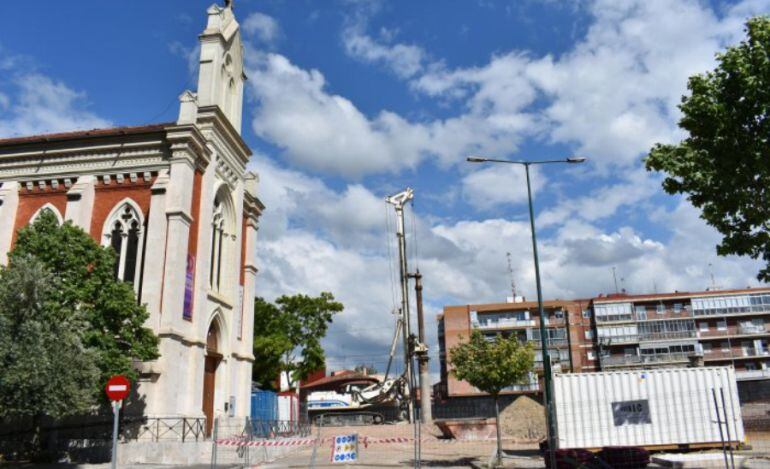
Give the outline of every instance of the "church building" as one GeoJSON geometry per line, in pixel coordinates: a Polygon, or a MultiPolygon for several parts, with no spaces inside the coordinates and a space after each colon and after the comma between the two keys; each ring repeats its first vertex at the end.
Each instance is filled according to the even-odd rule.
{"type": "Polygon", "coordinates": [[[214,417],[243,418],[249,414],[252,363],[253,307],[257,283],[257,223],[264,207],[257,196],[258,176],[246,170],[251,152],[241,136],[244,82],[243,51],[239,27],[230,5],[209,7],[207,26],[200,36],[200,62],[197,92],[184,91],[180,97],[178,118],[175,122],[0,139],[0,264],[5,264],[17,231],[48,209],[62,222],[69,221],[83,229],[102,245],[112,247],[117,255],[116,277],[132,284],[141,303],[145,304],[150,314],[147,325],[160,337],[160,359],[137,364],[140,374],[136,395],[147,418],[196,419],[210,431],[214,417]]]}

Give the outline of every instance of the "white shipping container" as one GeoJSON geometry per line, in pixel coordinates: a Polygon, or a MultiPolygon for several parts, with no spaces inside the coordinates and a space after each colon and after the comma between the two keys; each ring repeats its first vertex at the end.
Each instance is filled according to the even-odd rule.
{"type": "Polygon", "coordinates": [[[721,444],[719,425],[711,389],[716,391],[725,441],[729,429],[731,442],[744,441],[744,432],[734,371],[732,367],[699,367],[695,368],[673,368],[650,370],[627,370],[611,372],[554,374],[554,400],[559,448],[599,448],[607,446],[642,446],[647,447],[677,445],[721,444]],[[727,421],[722,405],[720,390],[724,393],[727,421]]]}

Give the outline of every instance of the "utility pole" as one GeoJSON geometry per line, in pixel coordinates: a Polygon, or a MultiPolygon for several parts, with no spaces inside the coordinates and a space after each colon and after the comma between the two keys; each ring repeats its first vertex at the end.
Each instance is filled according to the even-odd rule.
{"type": "Polygon", "coordinates": [[[428,362],[429,362],[428,349],[425,339],[425,333],[422,294],[422,276],[418,269],[415,274],[409,274],[409,277],[415,279],[416,302],[418,329],[418,342],[415,346],[415,353],[417,357],[419,370],[420,399],[421,421],[424,423],[430,423],[432,419],[431,394],[428,362]]]}
{"type": "MultiPolygon", "coordinates": [[[[402,297],[401,308],[401,312],[403,320],[403,339],[405,368],[404,372],[410,387],[410,395],[413,395],[413,384],[411,379],[412,373],[410,342],[411,333],[408,294],[408,272],[407,267],[404,212],[404,207],[407,202],[413,199],[414,194],[412,188],[408,188],[399,193],[386,198],[387,202],[395,207],[396,213],[397,233],[399,253],[401,291],[402,297]]],[[[408,418],[410,423],[413,423],[414,415],[414,403],[411,398],[408,403],[408,418]]]]}

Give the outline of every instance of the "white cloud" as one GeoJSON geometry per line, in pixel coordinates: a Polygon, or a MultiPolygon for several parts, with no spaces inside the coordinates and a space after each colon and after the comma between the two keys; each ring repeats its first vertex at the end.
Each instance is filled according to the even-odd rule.
{"type": "Polygon", "coordinates": [[[85,93],[75,91],[63,83],[37,73],[32,74],[18,76],[13,79],[15,94],[5,100],[5,113],[0,118],[0,135],[5,137],[30,135],[75,130],[109,127],[111,123],[88,111],[84,110],[87,106],[85,93]]]}
{"type": "MultiPolygon", "coordinates": [[[[462,178],[462,195],[473,206],[480,209],[489,209],[500,205],[517,204],[527,201],[527,194],[526,177],[524,168],[518,165],[491,165],[485,168],[473,171],[462,178]]],[[[546,183],[546,179],[537,168],[533,166],[530,170],[530,176],[533,195],[537,193],[546,183]]]]}
{"type": "Polygon", "coordinates": [[[327,92],[325,79],[319,70],[302,70],[282,55],[251,51],[248,83],[257,103],[252,124],[255,133],[282,148],[291,161],[303,167],[353,177],[371,173],[394,173],[406,168],[413,168],[425,158],[434,157],[440,165],[447,166],[462,160],[468,153],[475,152],[495,155],[514,150],[523,133],[534,124],[525,117],[466,114],[444,120],[425,122],[409,122],[398,114],[384,110],[371,119],[365,115],[348,99],[327,92]]]}
{"type": "MultiPolygon", "coordinates": [[[[399,43],[391,44],[384,44],[365,34],[364,29],[365,23],[357,22],[343,30],[342,38],[346,52],[351,56],[365,62],[376,63],[381,63],[385,65],[401,78],[410,78],[421,72],[427,59],[425,52],[420,46],[399,43]]],[[[392,40],[393,32],[385,29],[383,36],[386,41],[392,40]]]]}
{"type": "Polygon", "coordinates": [[[254,36],[263,43],[270,44],[274,42],[278,37],[280,33],[280,27],[276,20],[270,16],[260,12],[253,12],[242,22],[241,26],[244,32],[248,35],[254,36]]]}
{"type": "MultiPolygon", "coordinates": [[[[622,175],[613,182],[582,172],[581,181],[589,177],[593,190],[583,198],[563,199],[543,210],[537,219],[544,294],[548,298],[588,297],[614,290],[611,267],[615,267],[622,286],[631,292],[698,290],[709,285],[709,262],[721,287],[756,285],[755,275],[761,263],[749,259],[714,255],[719,235],[698,218],[698,211],[681,198],[674,210],[650,207],[650,196],[661,192],[658,178],[643,171],[637,159],[654,141],[678,139],[676,106],[689,75],[713,67],[713,52],[741,37],[742,17],[766,7],[768,2],[744,2],[718,17],[704,4],[687,0],[679,2],[590,2],[594,23],[575,47],[563,55],[538,57],[516,50],[495,54],[486,65],[452,70],[432,61],[419,45],[396,42],[398,35],[388,31],[375,39],[363,29],[345,31],[354,39],[347,51],[363,61],[385,65],[423,96],[458,103],[456,116],[445,120],[411,121],[386,109],[368,116],[349,99],[331,92],[321,71],[302,69],[281,55],[250,52],[250,91],[256,102],[253,128],[260,136],[283,149],[285,157],[299,169],[285,169],[262,158],[257,159],[267,208],[260,233],[261,295],[268,298],[297,291],[312,293],[329,289],[347,306],[325,341],[332,368],[371,361],[383,369],[393,323],[393,234],[386,230],[384,197],[360,182],[335,189],[301,171],[312,169],[353,178],[372,173],[397,173],[430,158],[444,167],[460,162],[468,153],[509,156],[524,138],[539,138],[564,144],[592,158],[598,167],[622,175]],[[617,218],[612,229],[598,226],[624,209],[636,212],[668,230],[664,234],[644,235],[617,218]],[[401,57],[392,54],[397,46],[415,47],[401,57]]],[[[434,316],[443,305],[499,301],[509,295],[506,252],[512,252],[517,285],[528,298],[536,296],[529,222],[453,214],[451,222],[422,211],[416,216],[417,237],[408,240],[417,253],[409,261],[424,274],[427,318],[433,357],[437,357],[434,316]]],[[[464,175],[461,187],[462,198],[481,210],[526,200],[522,169],[497,165],[464,175]]],[[[541,174],[532,180],[541,191],[545,180],[541,174]]]]}
{"type": "Polygon", "coordinates": [[[591,222],[608,218],[616,214],[621,207],[635,206],[644,202],[653,195],[661,192],[661,186],[660,177],[646,172],[641,168],[638,168],[624,172],[618,182],[608,185],[596,187],[585,196],[579,198],[562,200],[558,204],[543,211],[537,218],[537,225],[541,227],[563,224],[566,220],[577,217],[591,222]]]}

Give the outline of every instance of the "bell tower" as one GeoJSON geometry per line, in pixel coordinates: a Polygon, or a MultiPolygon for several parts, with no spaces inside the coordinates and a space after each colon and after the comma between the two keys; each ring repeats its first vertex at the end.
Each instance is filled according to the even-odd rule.
{"type": "Polygon", "coordinates": [[[244,82],[246,78],[243,68],[243,48],[240,35],[239,25],[234,16],[232,8],[232,2],[228,1],[224,7],[215,4],[208,8],[207,12],[208,16],[207,27],[199,37],[201,47],[200,56],[197,101],[199,106],[206,106],[217,105],[228,119],[234,128],[240,133],[241,127],[244,82]]]}

